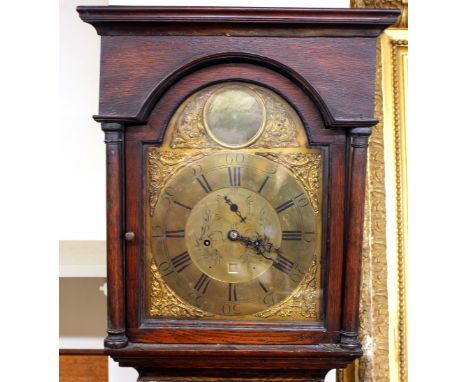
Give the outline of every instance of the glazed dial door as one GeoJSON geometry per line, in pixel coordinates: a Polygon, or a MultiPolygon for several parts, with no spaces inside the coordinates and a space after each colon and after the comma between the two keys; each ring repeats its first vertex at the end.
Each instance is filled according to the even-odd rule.
{"type": "Polygon", "coordinates": [[[151,241],[153,260],[167,285],[183,300],[209,314],[217,316],[246,316],[262,311],[286,299],[296,288],[316,260],[314,252],[318,231],[313,209],[302,186],[287,169],[261,156],[242,152],[210,154],[179,171],[163,189],[153,215],[151,241]]]}

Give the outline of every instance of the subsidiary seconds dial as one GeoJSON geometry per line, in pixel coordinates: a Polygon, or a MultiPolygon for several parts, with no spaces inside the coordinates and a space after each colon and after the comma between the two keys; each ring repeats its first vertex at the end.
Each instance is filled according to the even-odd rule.
{"type": "Polygon", "coordinates": [[[175,174],[164,187],[154,211],[151,223],[151,247],[154,261],[167,285],[183,300],[207,312],[222,316],[244,316],[264,310],[282,301],[292,293],[304,277],[314,259],[317,222],[305,190],[289,170],[261,156],[244,153],[223,153],[209,155],[187,166],[175,174]]]}

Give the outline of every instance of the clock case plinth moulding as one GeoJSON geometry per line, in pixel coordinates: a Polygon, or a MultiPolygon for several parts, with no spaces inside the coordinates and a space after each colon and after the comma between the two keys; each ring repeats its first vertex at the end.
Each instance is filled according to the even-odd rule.
{"type": "Polygon", "coordinates": [[[367,144],[371,129],[377,122],[373,117],[376,49],[376,40],[382,30],[394,23],[399,15],[399,10],[173,7],[82,7],[77,9],[82,20],[94,26],[101,37],[101,67],[99,115],[95,116],[105,133],[107,170],[107,263],[108,285],[108,335],[105,341],[106,352],[123,366],[136,367],[140,381],[322,381],[329,369],[342,367],[363,354],[358,340],[359,297],[364,209],[367,144]],[[139,277],[142,246],[141,208],[142,147],[146,144],[161,145],[168,121],[178,105],[192,93],[210,84],[229,80],[250,82],[269,87],[291,103],[301,116],[310,145],[326,147],[329,170],[327,192],[327,220],[325,246],[324,323],[319,327],[301,323],[267,324],[257,325],[231,322],[220,325],[203,322],[194,325],[181,321],[152,325],[144,320],[139,303],[142,292],[139,277]]]}

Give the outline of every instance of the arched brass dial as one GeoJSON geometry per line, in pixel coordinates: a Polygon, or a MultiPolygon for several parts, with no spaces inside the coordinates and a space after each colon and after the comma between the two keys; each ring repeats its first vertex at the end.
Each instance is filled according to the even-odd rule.
{"type": "Polygon", "coordinates": [[[299,181],[285,168],[258,155],[238,152],[213,154],[195,162],[176,173],[165,186],[156,205],[152,219],[152,238],[151,242],[153,257],[166,283],[180,298],[198,308],[216,315],[235,316],[252,314],[266,309],[282,301],[290,295],[302,280],[314,258],[316,235],[316,216],[305,191],[299,181]]]}

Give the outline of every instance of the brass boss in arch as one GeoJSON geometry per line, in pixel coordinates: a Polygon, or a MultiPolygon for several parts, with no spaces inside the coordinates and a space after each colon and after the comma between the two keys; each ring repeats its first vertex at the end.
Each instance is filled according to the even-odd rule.
{"type": "Polygon", "coordinates": [[[266,108],[264,103],[257,93],[246,85],[237,83],[231,83],[231,84],[223,86],[218,89],[208,98],[203,111],[203,120],[206,131],[214,141],[222,146],[230,148],[240,148],[248,146],[257,140],[262,133],[265,127],[266,117],[266,108]]]}

